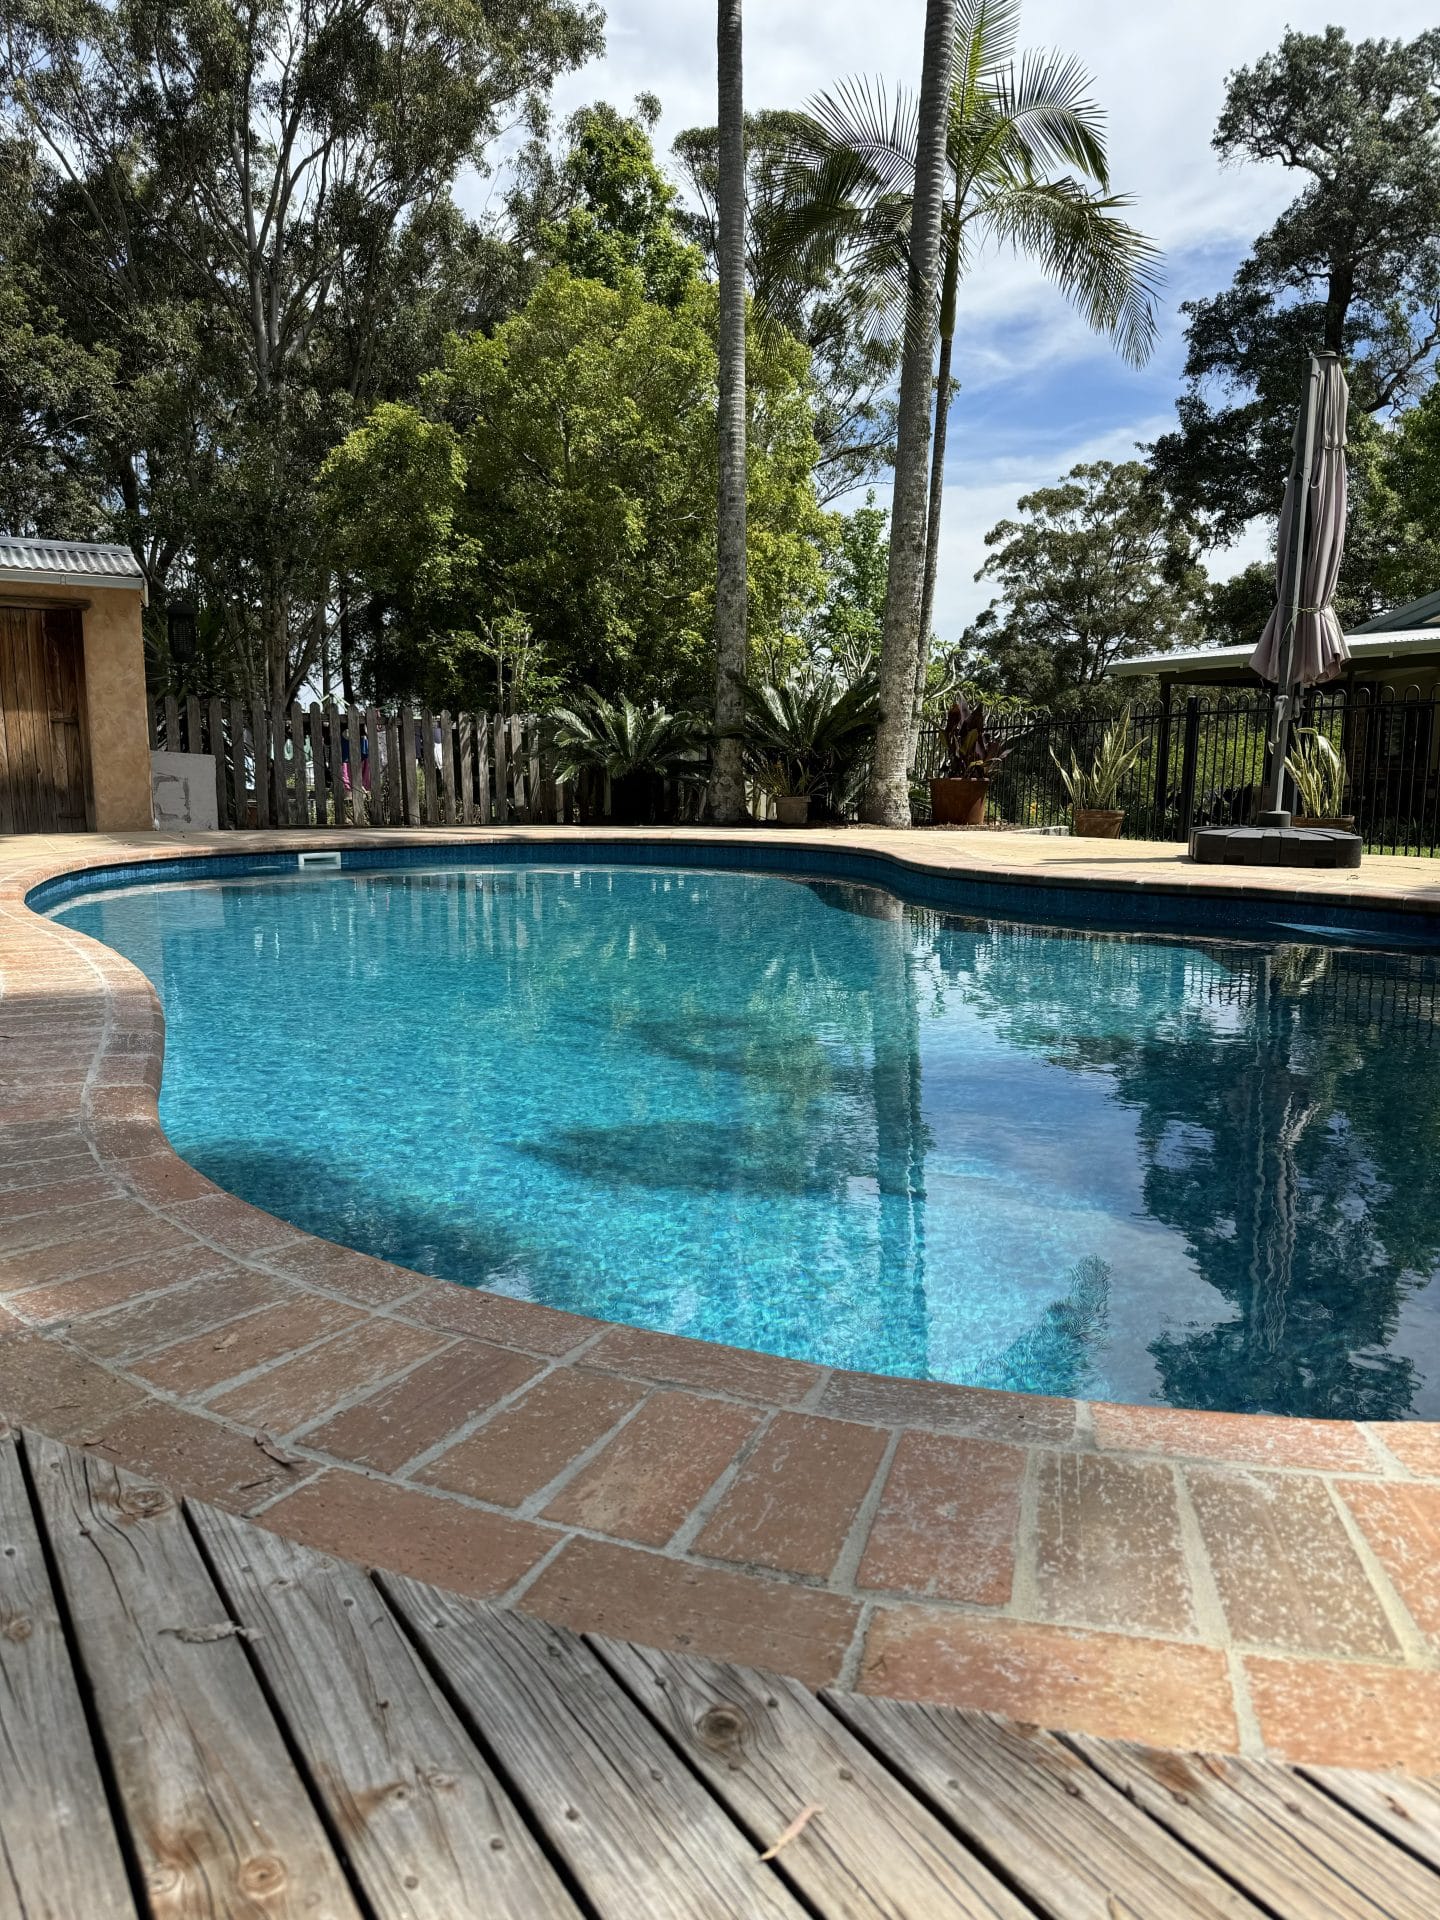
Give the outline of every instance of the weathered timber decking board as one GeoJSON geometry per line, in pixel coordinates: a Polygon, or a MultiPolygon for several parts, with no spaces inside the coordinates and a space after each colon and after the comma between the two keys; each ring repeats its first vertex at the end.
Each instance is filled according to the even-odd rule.
{"type": "Polygon", "coordinates": [[[575,1634],[391,1575],[373,1576],[220,1511],[185,1501],[92,1455],[8,1431],[0,1433],[0,1920],[470,1920],[772,1920],[944,1920],[1331,1920],[1433,1920],[1440,1911],[1440,1790],[1421,1780],[1169,1753],[1048,1733],[976,1713],[809,1691],[793,1680],[575,1634]]]}

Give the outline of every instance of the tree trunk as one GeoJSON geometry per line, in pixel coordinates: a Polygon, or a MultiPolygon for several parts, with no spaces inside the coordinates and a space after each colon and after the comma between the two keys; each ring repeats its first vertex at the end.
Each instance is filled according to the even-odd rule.
{"type": "Polygon", "coordinates": [[[936,410],[931,457],[924,568],[917,642],[917,655],[911,727],[907,766],[912,776],[923,712],[933,618],[947,438],[949,394],[953,348],[953,331],[943,331],[943,314],[936,384],[936,410]]]}
{"type": "Polygon", "coordinates": [[[342,573],[338,586],[338,625],[340,666],[343,696],[347,707],[355,705],[352,649],[349,610],[348,577],[342,573]]]}
{"type": "Polygon", "coordinates": [[[734,732],[744,716],[743,698],[733,676],[745,674],[747,657],[745,262],[745,180],[741,0],[718,0],[718,159],[719,379],[718,424],[719,470],[717,544],[715,741],[710,799],[713,818],[718,825],[738,825],[746,815],[741,741],[734,732]]]}
{"type": "Polygon", "coordinates": [[[940,246],[947,168],[947,140],[956,0],[927,0],[923,66],[918,115],[916,177],[910,241],[909,289],[900,382],[888,574],[880,664],[881,721],[878,727],[864,809],[865,819],[880,826],[903,827],[911,824],[908,770],[924,573],[932,386],[940,246]]]}

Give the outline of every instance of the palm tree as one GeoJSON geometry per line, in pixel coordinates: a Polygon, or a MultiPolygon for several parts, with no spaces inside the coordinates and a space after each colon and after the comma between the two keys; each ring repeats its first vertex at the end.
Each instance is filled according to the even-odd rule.
{"type": "Polygon", "coordinates": [[[743,714],[743,697],[737,685],[747,667],[745,164],[741,0],[718,0],[718,161],[719,385],[718,408],[719,475],[717,541],[715,745],[710,796],[713,819],[720,825],[738,825],[746,814],[742,751],[738,730],[743,714]]]}
{"type": "MultiPolygon", "coordinates": [[[[943,217],[943,261],[938,292],[938,408],[931,450],[924,570],[916,651],[915,722],[924,686],[933,610],[959,283],[978,250],[988,241],[1032,258],[1094,329],[1112,340],[1127,361],[1142,365],[1155,347],[1159,254],[1153,243],[1121,217],[1129,199],[1111,193],[1102,114],[1092,98],[1090,77],[1075,58],[1051,52],[1016,55],[1020,0],[957,0],[948,146],[949,190],[943,217]]],[[[855,80],[813,101],[794,138],[789,242],[812,274],[828,263],[842,268],[899,317],[908,293],[909,207],[916,176],[917,130],[914,103],[902,92],[890,101],[882,84],[855,80]]]]}
{"type": "Polygon", "coordinates": [[[865,819],[879,825],[909,826],[910,713],[917,656],[917,625],[923,581],[926,532],[926,464],[930,440],[930,394],[936,318],[936,300],[947,159],[946,141],[957,0],[927,0],[906,266],[905,329],[898,401],[889,562],[880,659],[881,712],[864,806],[865,819]]]}

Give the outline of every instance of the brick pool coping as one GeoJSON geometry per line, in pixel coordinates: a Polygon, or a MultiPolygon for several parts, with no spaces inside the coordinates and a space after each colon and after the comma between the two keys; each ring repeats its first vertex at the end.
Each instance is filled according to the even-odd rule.
{"type": "MultiPolygon", "coordinates": [[[[156,1119],[164,1024],[150,983],[118,954],[30,912],[24,897],[41,879],[123,861],[359,845],[612,840],[581,829],[501,829],[0,839],[0,1413],[318,1547],[587,1629],[879,1693],[988,1708],[1058,1728],[1306,1761],[1440,1772],[1440,1424],[1356,1425],[1077,1402],[848,1373],[604,1323],[419,1275],[306,1235],[218,1189],[174,1155],[156,1119]]],[[[883,854],[901,865],[1023,884],[1230,891],[1440,915],[1440,878],[1429,862],[1371,859],[1358,874],[1271,875],[1188,867],[1172,848],[1001,835],[852,831],[765,836],[767,841],[883,854]]],[[[639,837],[715,845],[723,836],[691,831],[639,837]]]]}

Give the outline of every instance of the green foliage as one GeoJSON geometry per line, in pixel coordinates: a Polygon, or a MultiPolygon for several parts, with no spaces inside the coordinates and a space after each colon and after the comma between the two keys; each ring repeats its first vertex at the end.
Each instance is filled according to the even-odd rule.
{"type": "MultiPolygon", "coordinates": [[[[792,240],[790,202],[795,141],[804,116],[784,109],[746,116],[747,278],[753,302],[764,322],[783,328],[805,344],[811,357],[814,430],[817,443],[816,482],[821,501],[827,504],[869,480],[893,460],[895,413],[893,387],[898,365],[897,345],[880,322],[883,316],[871,292],[854,279],[836,275],[826,261],[799,257],[792,240]]],[[[715,127],[683,130],[673,148],[693,209],[679,212],[680,227],[699,248],[713,276],[717,254],[718,139],[715,127]]]]}
{"type": "MultiPolygon", "coordinates": [[[[324,455],[379,402],[408,394],[449,329],[490,316],[506,303],[506,250],[457,212],[449,188],[518,114],[535,119],[553,75],[581,62],[599,46],[599,16],[585,0],[394,0],[384,8],[337,0],[261,0],[245,8],[154,0],[30,0],[9,12],[0,46],[0,134],[33,173],[24,275],[9,282],[29,307],[10,332],[63,337],[79,358],[63,375],[73,394],[104,363],[114,396],[51,444],[70,479],[99,498],[111,528],[143,558],[159,608],[167,587],[183,587],[218,616],[235,684],[282,698],[304,678],[325,646],[333,580],[315,486],[324,455]]],[[[45,530],[60,530],[64,503],[52,493],[45,530]]]]}
{"type": "Polygon", "coordinates": [[[852,796],[858,770],[864,760],[880,717],[878,681],[872,672],[851,681],[835,670],[801,669],[776,683],[741,682],[745,707],[742,729],[748,775],[770,796],[812,795],[826,811],[840,812],[852,796]]]}
{"type": "MultiPolygon", "coordinates": [[[[1127,359],[1141,364],[1154,348],[1159,256],[1153,244],[1122,217],[1130,201],[1110,192],[1102,112],[1090,92],[1091,78],[1075,58],[1058,53],[1017,54],[1018,0],[961,0],[956,11],[948,158],[950,179],[943,231],[945,259],[940,333],[954,334],[956,287],[988,243],[1031,258],[1095,330],[1112,339],[1127,359]]],[[[917,142],[916,102],[901,91],[890,97],[882,83],[859,78],[821,95],[793,123],[779,240],[797,275],[826,281],[837,266],[896,330],[904,323],[908,281],[908,228],[917,142]]]]}
{"type": "Polygon", "coordinates": [[[1082,766],[1073,747],[1068,766],[1051,751],[1051,757],[1059,773],[1072,807],[1075,811],[1116,809],[1125,784],[1141,757],[1142,745],[1132,734],[1131,710],[1129,705],[1103,733],[1100,745],[1088,766],[1082,766]]]}
{"type": "MultiPolygon", "coordinates": [[[[372,422],[330,462],[328,503],[343,560],[373,593],[385,644],[397,659],[422,660],[442,633],[489,635],[504,616],[522,614],[534,636],[541,671],[564,689],[592,683],[607,695],[684,704],[699,698],[706,680],[713,618],[716,472],[714,290],[697,281],[674,309],[648,301],[634,274],[613,289],[556,268],[542,279],[524,308],[493,333],[454,340],[442,370],[426,382],[422,407],[372,422]]],[[[750,616],[757,647],[780,646],[821,592],[819,539],[824,529],[810,477],[814,457],[803,347],[779,335],[755,339],[750,362],[750,616]]],[[[489,704],[493,679],[456,683],[445,704],[489,704]]]]}
{"type": "Polygon", "coordinates": [[[627,275],[638,274],[648,300],[676,307],[697,278],[701,255],[685,239],[678,223],[675,191],[656,163],[649,128],[659,103],[641,102],[642,114],[627,117],[603,102],[580,110],[565,123],[566,147],[558,163],[538,141],[522,157],[520,195],[528,195],[539,223],[535,237],[538,255],[548,263],[616,289],[627,275]]]}
{"type": "Polygon", "coordinates": [[[1430,30],[1409,41],[1351,41],[1338,26],[1315,33],[1286,32],[1278,51],[1231,75],[1213,144],[1225,161],[1279,163],[1299,176],[1299,193],[1241,264],[1229,289],[1212,298],[1186,303],[1188,353],[1178,428],[1155,447],[1156,470],[1181,507],[1204,518],[1214,540],[1228,543],[1253,516],[1277,514],[1285,480],[1306,352],[1322,346],[1343,354],[1351,387],[1352,454],[1365,417],[1405,406],[1426,377],[1436,343],[1440,285],[1440,31],[1430,30]]]}
{"type": "Polygon", "coordinates": [[[1347,777],[1344,761],[1331,740],[1316,728],[1296,733],[1294,749],[1285,761],[1286,770],[1294,781],[1300,797],[1302,813],[1313,818],[1338,818],[1344,814],[1347,777]]]}
{"type": "Polygon", "coordinates": [[[985,535],[990,556],[975,577],[997,581],[1002,593],[964,635],[967,672],[1034,706],[1062,714],[1117,695],[1104,674],[1116,661],[1181,645],[1200,636],[1196,610],[1207,585],[1190,525],[1170,507],[1141,462],[1101,462],[1076,466],[1058,486],[1038,490],[1019,499],[1019,519],[1001,521],[985,535]]]}
{"type": "Polygon", "coordinates": [[[828,556],[828,576],[824,601],[809,624],[806,637],[813,649],[846,677],[852,679],[870,670],[878,656],[883,625],[889,549],[889,511],[876,506],[874,490],[867,492],[863,505],[836,519],[828,556]]]}
{"type": "Polygon", "coordinates": [[[706,760],[706,727],[703,719],[691,712],[672,713],[656,702],[641,708],[624,696],[612,702],[588,686],[571,705],[557,707],[549,717],[549,736],[558,780],[574,780],[587,770],[597,770],[616,780],[643,772],[678,779],[703,779],[706,760]]]}

